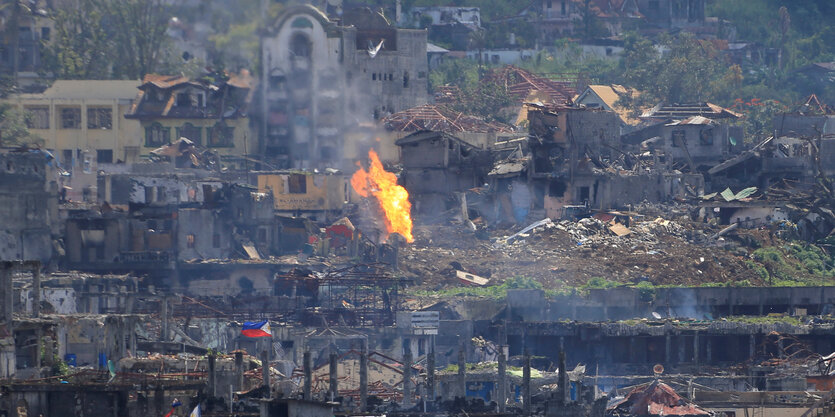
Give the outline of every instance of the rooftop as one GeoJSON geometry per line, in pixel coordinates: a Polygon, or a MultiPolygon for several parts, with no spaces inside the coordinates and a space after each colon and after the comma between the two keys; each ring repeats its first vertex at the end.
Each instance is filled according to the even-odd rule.
{"type": "Polygon", "coordinates": [[[51,87],[47,88],[43,93],[35,94],[21,94],[17,97],[24,98],[63,99],[85,99],[89,100],[118,99],[133,99],[137,93],[137,89],[140,85],[139,80],[56,80],[51,87]]]}
{"type": "Polygon", "coordinates": [[[645,119],[673,119],[678,120],[688,118],[694,116],[704,116],[712,119],[725,118],[739,119],[743,115],[733,111],[711,103],[705,102],[701,103],[669,104],[659,104],[641,114],[640,118],[645,119]]]}
{"type": "Polygon", "coordinates": [[[384,118],[382,122],[386,129],[393,131],[413,132],[422,130],[439,131],[448,133],[459,132],[479,133],[496,132],[509,132],[513,130],[510,126],[497,122],[489,122],[479,117],[465,114],[440,105],[426,104],[396,113],[384,118]]]}
{"type": "Polygon", "coordinates": [[[566,82],[554,81],[518,67],[512,66],[505,66],[505,67],[492,71],[488,77],[507,89],[507,94],[518,101],[522,101],[527,99],[531,93],[536,91],[546,95],[549,101],[555,103],[569,103],[577,93],[576,89],[566,82]]]}

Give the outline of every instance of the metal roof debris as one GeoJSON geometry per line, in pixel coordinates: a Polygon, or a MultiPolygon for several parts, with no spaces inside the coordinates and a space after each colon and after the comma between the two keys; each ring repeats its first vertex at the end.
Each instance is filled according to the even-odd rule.
{"type": "Polygon", "coordinates": [[[637,387],[632,391],[621,401],[610,407],[607,411],[607,415],[618,416],[691,416],[712,415],[712,413],[686,400],[680,396],[668,385],[657,380],[647,385],[637,387]]]}
{"type": "Polygon", "coordinates": [[[425,130],[447,132],[445,133],[462,132],[479,133],[498,132],[503,133],[513,131],[512,127],[498,122],[487,121],[482,118],[458,112],[441,105],[426,104],[393,114],[383,119],[383,125],[389,130],[407,132],[425,130]]]}

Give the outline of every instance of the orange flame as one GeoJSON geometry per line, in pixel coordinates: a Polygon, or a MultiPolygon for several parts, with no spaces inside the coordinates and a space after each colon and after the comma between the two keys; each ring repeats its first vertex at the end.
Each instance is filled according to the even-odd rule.
{"type": "Polygon", "coordinates": [[[411,204],[408,199],[409,195],[406,189],[397,184],[397,177],[392,173],[385,171],[376,153],[373,149],[368,151],[371,163],[368,172],[357,162],[359,168],[351,178],[351,184],[354,190],[363,197],[374,196],[385,214],[385,223],[388,234],[399,233],[409,242],[415,241],[412,234],[411,204]]]}

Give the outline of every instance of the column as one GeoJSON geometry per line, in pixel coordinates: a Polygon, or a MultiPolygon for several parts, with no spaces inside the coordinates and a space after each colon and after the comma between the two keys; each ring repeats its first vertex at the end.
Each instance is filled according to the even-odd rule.
{"type": "Polygon", "coordinates": [[[239,392],[244,390],[243,384],[244,380],[243,369],[243,352],[239,351],[234,351],[236,378],[236,387],[239,392]]]}
{"type": "Polygon", "coordinates": [[[524,355],[523,378],[523,411],[525,415],[530,415],[531,411],[531,389],[530,385],[531,377],[531,369],[530,355],[526,350],[524,355]]]}
{"type": "Polygon", "coordinates": [[[412,403],[412,392],[411,375],[412,359],[411,348],[412,347],[408,346],[406,352],[403,357],[403,407],[407,408],[411,407],[412,403]]]}
{"type": "Polygon", "coordinates": [[[365,412],[367,409],[368,383],[368,378],[367,374],[368,370],[368,359],[367,352],[363,351],[360,356],[360,373],[359,377],[360,391],[360,412],[365,412]]]}
{"type": "Polygon", "coordinates": [[[458,361],[458,392],[461,398],[466,398],[466,355],[463,347],[459,350],[458,361]]]}
{"type": "Polygon", "coordinates": [[[263,385],[266,389],[265,398],[271,398],[270,376],[270,372],[269,355],[267,350],[264,350],[261,355],[262,367],[262,371],[263,385]]]}
{"type": "Polygon", "coordinates": [[[213,398],[217,395],[216,390],[216,357],[214,353],[210,352],[208,356],[208,391],[213,398]]]}
{"type": "Polygon", "coordinates": [[[329,358],[329,396],[331,401],[334,401],[338,396],[338,370],[337,353],[330,353],[329,358]]]}
{"type": "Polygon", "coordinates": [[[33,262],[32,269],[33,278],[32,293],[33,300],[32,313],[32,317],[38,318],[40,314],[41,295],[40,286],[41,288],[40,266],[40,262],[33,262]]]}
{"type": "Polygon", "coordinates": [[[311,355],[310,351],[306,350],[304,351],[303,358],[304,384],[304,399],[309,401],[312,400],[311,394],[312,388],[312,366],[311,355]]]}
{"type": "Polygon", "coordinates": [[[501,346],[498,358],[498,368],[497,401],[499,413],[505,412],[507,394],[506,361],[503,346],[501,346]]]}

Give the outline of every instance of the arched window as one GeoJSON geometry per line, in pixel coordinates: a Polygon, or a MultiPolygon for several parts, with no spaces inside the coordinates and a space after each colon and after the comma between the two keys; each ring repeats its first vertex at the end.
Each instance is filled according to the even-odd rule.
{"type": "Polygon", "coordinates": [[[223,121],[219,121],[211,128],[208,140],[208,147],[234,147],[234,127],[227,126],[223,121]]]}
{"type": "Polygon", "coordinates": [[[290,26],[293,28],[302,28],[300,29],[308,28],[312,29],[313,25],[309,19],[303,17],[299,17],[295,19],[294,19],[290,26]]]}
{"type": "Polygon", "coordinates": [[[290,50],[295,57],[310,57],[311,53],[312,46],[309,38],[304,34],[300,33],[296,33],[291,39],[290,44],[290,50]]]}
{"type": "Polygon", "coordinates": [[[159,122],[155,122],[145,128],[145,137],[146,141],[144,146],[148,147],[159,147],[169,143],[170,141],[170,127],[163,127],[159,122]]]}
{"type": "Polygon", "coordinates": [[[186,123],[181,127],[177,128],[177,137],[179,138],[184,137],[190,140],[196,144],[202,145],[202,129],[193,125],[190,123],[186,123]]]}

